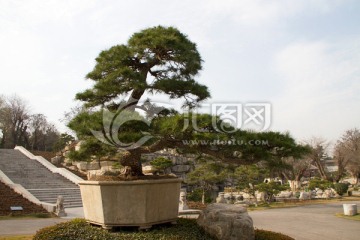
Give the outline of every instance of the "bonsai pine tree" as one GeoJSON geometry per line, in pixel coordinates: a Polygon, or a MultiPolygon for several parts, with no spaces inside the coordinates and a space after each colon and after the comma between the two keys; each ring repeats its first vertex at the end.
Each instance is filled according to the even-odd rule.
{"type": "Polygon", "coordinates": [[[197,82],[195,78],[202,67],[202,60],[195,44],[177,29],[172,27],[157,26],[143,30],[132,35],[126,44],[114,46],[107,50],[102,51],[96,59],[96,64],[93,70],[87,74],[86,78],[94,82],[91,88],[77,94],[76,99],[83,101],[85,106],[70,120],[68,125],[83,142],[80,153],[72,155],[78,158],[95,156],[98,160],[101,156],[114,155],[119,157],[120,164],[124,166],[126,170],[124,174],[129,177],[142,175],[141,155],[158,151],[167,148],[176,148],[180,154],[188,152],[208,155],[222,161],[240,164],[248,164],[277,157],[291,156],[296,153],[297,145],[289,135],[275,132],[256,133],[236,129],[226,124],[218,117],[207,114],[179,114],[174,110],[156,105],[151,102],[152,94],[165,94],[171,99],[183,99],[183,106],[192,109],[211,96],[207,87],[197,82]],[[266,144],[258,145],[246,144],[250,141],[266,142],[266,144]]]}
{"type": "Polygon", "coordinates": [[[119,45],[112,47],[108,50],[102,51],[96,59],[96,65],[92,72],[87,74],[86,78],[94,81],[95,85],[90,89],[76,95],[76,98],[86,102],[86,106],[91,107],[98,106],[119,107],[119,103],[115,101],[120,96],[130,95],[126,104],[136,105],[145,93],[163,93],[167,94],[172,98],[185,98],[185,105],[193,106],[203,100],[207,99],[210,95],[207,87],[196,82],[194,78],[202,68],[202,60],[195,44],[190,41],[187,37],[175,28],[171,27],[166,27],[158,26],[135,33],[128,41],[127,45],[119,45]]]}
{"type": "MultiPolygon", "coordinates": [[[[85,76],[94,82],[93,87],[76,95],[76,99],[83,101],[86,110],[81,112],[70,121],[69,127],[75,131],[80,139],[88,141],[94,138],[92,129],[103,132],[105,136],[116,140],[112,142],[109,138],[104,139],[116,148],[123,148],[120,161],[122,165],[128,167],[128,175],[142,175],[140,159],[141,153],[150,152],[163,149],[162,142],[151,141],[146,145],[124,150],[122,145],[116,144],[117,140],[121,139],[121,143],[128,142],[141,137],[141,131],[146,131],[148,126],[144,126],[143,121],[147,121],[134,111],[145,94],[150,95],[154,93],[160,93],[167,94],[171,99],[178,98],[184,98],[184,106],[194,107],[200,102],[210,97],[207,87],[196,82],[194,78],[202,68],[202,60],[195,44],[177,29],[172,27],[157,26],[152,28],[146,29],[132,35],[126,44],[114,46],[107,50],[101,52],[96,59],[96,64],[93,70],[85,76]],[[109,119],[110,132],[104,132],[103,125],[107,122],[104,113],[104,109],[115,111],[115,115],[119,115],[122,109],[121,118],[131,120],[122,126],[115,130],[114,117],[109,119]]],[[[154,107],[148,104],[147,113],[152,112],[158,113],[154,107]]],[[[82,152],[90,152],[90,155],[97,153],[88,148],[82,152]]],[[[172,111],[161,111],[166,114],[172,111]]],[[[143,103],[142,107],[146,107],[143,103]]]]}

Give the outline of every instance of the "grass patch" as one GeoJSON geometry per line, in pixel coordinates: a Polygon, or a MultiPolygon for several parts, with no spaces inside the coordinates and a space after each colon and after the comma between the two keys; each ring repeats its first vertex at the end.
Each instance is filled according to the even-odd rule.
{"type": "Polygon", "coordinates": [[[334,214],[336,215],[336,216],[341,218],[353,220],[358,221],[360,221],[360,214],[357,214],[353,216],[347,216],[341,213],[334,214]]]}
{"type": "Polygon", "coordinates": [[[15,215],[11,216],[11,215],[4,216],[0,216],[0,220],[13,220],[26,219],[43,218],[48,218],[57,217],[51,213],[35,213],[33,214],[19,215],[15,215]]]}
{"type": "Polygon", "coordinates": [[[324,204],[340,202],[355,201],[360,201],[360,197],[355,196],[357,197],[347,197],[328,199],[318,199],[306,200],[294,202],[273,202],[269,204],[267,203],[260,203],[257,207],[253,206],[249,206],[247,211],[261,210],[281,208],[287,208],[301,206],[309,205],[324,204]]]}
{"type": "Polygon", "coordinates": [[[15,236],[0,236],[0,240],[32,240],[33,238],[33,236],[31,235],[15,235],[17,236],[13,235],[15,236]]]}

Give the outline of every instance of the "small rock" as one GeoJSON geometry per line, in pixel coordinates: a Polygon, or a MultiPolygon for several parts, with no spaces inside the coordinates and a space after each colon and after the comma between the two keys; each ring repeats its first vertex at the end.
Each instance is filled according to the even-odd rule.
{"type": "Polygon", "coordinates": [[[222,192],[220,193],[219,193],[218,197],[216,199],[216,203],[226,203],[226,199],[224,197],[224,193],[222,192]]]}
{"type": "Polygon", "coordinates": [[[309,192],[301,192],[300,195],[299,199],[302,200],[310,200],[311,198],[311,193],[309,192]]]}
{"type": "Polygon", "coordinates": [[[61,156],[58,156],[51,158],[51,163],[56,164],[60,164],[62,161],[63,160],[61,156]]]}

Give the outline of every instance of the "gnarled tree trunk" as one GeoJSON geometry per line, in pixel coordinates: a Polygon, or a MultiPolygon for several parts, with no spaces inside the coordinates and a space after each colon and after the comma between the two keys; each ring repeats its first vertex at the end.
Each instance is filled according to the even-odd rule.
{"type": "Polygon", "coordinates": [[[141,153],[138,151],[128,151],[121,156],[120,162],[122,166],[126,167],[125,174],[127,176],[143,176],[141,161],[141,153]]]}

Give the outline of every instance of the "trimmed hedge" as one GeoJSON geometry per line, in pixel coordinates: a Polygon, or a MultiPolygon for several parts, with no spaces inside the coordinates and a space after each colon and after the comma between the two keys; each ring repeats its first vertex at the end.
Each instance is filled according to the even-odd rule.
{"type": "MultiPolygon", "coordinates": [[[[173,226],[164,224],[165,225],[156,225],[149,231],[137,231],[137,228],[126,228],[116,232],[109,232],[99,227],[94,227],[89,224],[83,219],[75,219],[71,221],[44,228],[38,231],[32,240],[216,240],[207,234],[196,224],[196,220],[192,219],[186,219],[178,218],[178,224],[173,226]]],[[[269,231],[255,229],[255,240],[294,240],[292,238],[282,234],[269,231]]]]}

